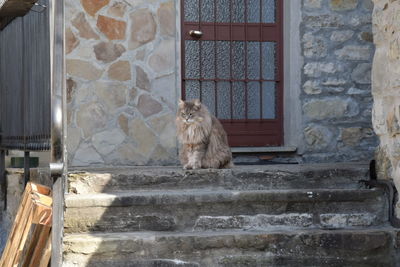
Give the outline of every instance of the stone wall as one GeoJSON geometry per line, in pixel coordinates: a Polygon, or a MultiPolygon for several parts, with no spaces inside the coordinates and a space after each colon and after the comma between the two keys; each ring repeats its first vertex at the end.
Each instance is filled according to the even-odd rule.
{"type": "MultiPolygon", "coordinates": [[[[68,141],[69,161],[71,166],[106,165],[156,165],[177,163],[177,147],[174,123],[176,101],[180,94],[180,62],[179,9],[180,0],[137,0],[133,1],[117,0],[68,0],[66,4],[66,35],[68,107],[68,141]]],[[[371,113],[372,101],[370,80],[371,64],[374,48],[372,41],[371,16],[373,5],[371,0],[302,0],[302,22],[300,28],[303,60],[301,105],[303,109],[303,121],[304,145],[298,146],[305,162],[356,161],[372,159],[377,142],[371,124],[371,113]]]]}
{"type": "MultiPolygon", "coordinates": [[[[400,60],[400,1],[396,0],[374,0],[375,5],[373,14],[374,40],[376,48],[372,72],[374,106],[373,113],[373,119],[374,129],[380,140],[380,145],[376,155],[378,170],[378,175],[380,179],[393,179],[399,191],[400,189],[400,89],[400,60]]],[[[400,204],[397,204],[397,215],[400,219],[400,204]]]]}
{"type": "Polygon", "coordinates": [[[302,152],[304,161],[308,162],[372,160],[377,141],[371,126],[371,109],[372,105],[371,88],[371,65],[374,49],[372,41],[371,18],[373,3],[369,0],[303,0],[301,31],[301,39],[304,62],[302,78],[302,96],[304,135],[305,144],[302,152]]]}
{"type": "Polygon", "coordinates": [[[178,90],[176,73],[178,73],[177,42],[176,21],[177,11],[175,6],[177,1],[169,0],[137,0],[133,1],[115,0],[67,0],[66,5],[66,45],[68,121],[68,149],[70,166],[102,165],[136,165],[169,164],[175,163],[177,156],[175,128],[173,123],[178,90]]]}

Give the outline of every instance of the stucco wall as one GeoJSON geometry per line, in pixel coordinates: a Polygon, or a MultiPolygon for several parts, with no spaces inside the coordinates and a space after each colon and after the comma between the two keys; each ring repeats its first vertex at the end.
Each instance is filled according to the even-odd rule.
{"type": "Polygon", "coordinates": [[[176,73],[178,73],[177,40],[177,1],[169,0],[134,1],[100,0],[67,0],[66,5],[66,51],[68,103],[68,150],[70,166],[102,165],[131,165],[172,164],[176,162],[177,154],[175,129],[173,123],[178,90],[176,73]]]}
{"type": "Polygon", "coordinates": [[[373,158],[373,153],[377,144],[377,140],[372,130],[371,119],[372,98],[371,93],[371,65],[374,49],[372,41],[371,18],[373,3],[369,0],[303,0],[300,36],[304,61],[302,73],[302,91],[301,96],[303,115],[304,146],[302,150],[304,162],[318,162],[351,161],[369,160],[373,158]]]}
{"type": "MultiPolygon", "coordinates": [[[[374,129],[380,140],[380,145],[376,155],[378,170],[378,175],[380,179],[393,179],[398,189],[400,190],[400,92],[399,88],[400,84],[400,9],[400,1],[396,0],[374,0],[375,5],[373,14],[374,40],[376,48],[372,73],[374,103],[373,118],[374,129]]],[[[400,206],[398,203],[397,208],[397,214],[400,218],[400,206]]]]}

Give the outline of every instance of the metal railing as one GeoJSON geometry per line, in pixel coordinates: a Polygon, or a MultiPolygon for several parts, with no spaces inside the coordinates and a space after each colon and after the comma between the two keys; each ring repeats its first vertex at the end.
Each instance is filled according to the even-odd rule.
{"type": "Polygon", "coordinates": [[[64,37],[65,35],[64,22],[65,18],[64,13],[64,0],[50,0],[49,6],[50,14],[50,76],[51,98],[51,158],[50,169],[53,180],[53,209],[52,242],[52,246],[51,267],[57,267],[62,265],[62,249],[64,213],[64,197],[67,171],[65,142],[66,136],[66,120],[64,115],[66,114],[66,86],[64,37]]]}
{"type": "Polygon", "coordinates": [[[65,126],[65,71],[64,48],[64,0],[40,0],[41,11],[33,10],[23,17],[15,18],[0,34],[0,181],[3,191],[6,187],[5,168],[5,155],[7,150],[20,150],[25,151],[25,178],[29,176],[29,151],[50,151],[51,156],[50,171],[53,182],[53,213],[51,266],[61,266],[62,260],[63,216],[65,185],[65,175],[66,171],[64,142],[65,136],[64,132],[65,126]]]}

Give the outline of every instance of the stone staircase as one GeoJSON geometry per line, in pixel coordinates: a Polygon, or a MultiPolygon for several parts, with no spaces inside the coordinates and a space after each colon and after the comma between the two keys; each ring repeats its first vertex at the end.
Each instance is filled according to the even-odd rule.
{"type": "Polygon", "coordinates": [[[360,180],[368,180],[368,169],[366,165],[358,164],[320,165],[281,165],[236,167],[232,170],[212,170],[184,171],[178,168],[154,168],[150,167],[92,170],[88,172],[74,171],[69,176],[69,192],[66,196],[64,249],[64,266],[85,266],[106,267],[139,266],[143,267],[248,266],[400,266],[400,233],[388,224],[388,199],[382,189],[367,189],[360,180]]]}

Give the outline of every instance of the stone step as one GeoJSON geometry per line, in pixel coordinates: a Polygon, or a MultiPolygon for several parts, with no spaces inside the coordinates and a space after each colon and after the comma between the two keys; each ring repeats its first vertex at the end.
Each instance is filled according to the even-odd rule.
{"type": "MultiPolygon", "coordinates": [[[[218,266],[223,267],[293,267],[297,266],[302,267],[371,267],[383,266],[388,267],[395,267],[396,262],[392,259],[370,259],[372,257],[351,259],[333,258],[324,257],[326,258],[307,257],[302,258],[294,257],[268,257],[261,255],[253,254],[251,255],[235,256],[237,255],[222,257],[218,262],[218,266]]],[[[98,260],[92,259],[84,266],[91,267],[133,267],[201,267],[200,263],[187,262],[176,260],[157,259],[153,260],[98,260]]],[[[64,263],[63,267],[75,267],[79,266],[77,261],[64,263]]]]}
{"type": "Polygon", "coordinates": [[[192,232],[182,233],[168,232],[164,233],[156,232],[102,233],[90,234],[67,234],[64,238],[64,267],[95,266],[182,266],[190,267],[199,266],[213,267],[218,266],[382,266],[395,267],[398,259],[394,258],[400,251],[396,250],[396,243],[399,243],[398,233],[392,228],[384,228],[380,229],[360,230],[329,230],[267,231],[235,231],[213,232],[192,232]],[[146,264],[148,265],[128,265],[133,262],[146,264]],[[289,265],[294,263],[300,263],[300,265],[289,265]]]}
{"type": "Polygon", "coordinates": [[[378,189],[372,189],[354,190],[350,189],[282,190],[262,190],[244,191],[222,190],[165,190],[137,191],[102,194],[66,194],[65,232],[108,231],[171,231],[194,230],[214,230],[234,228],[245,229],[279,227],[277,226],[298,227],[316,227],[333,228],[371,226],[383,224],[388,221],[387,198],[383,191],[378,189]]]}
{"type": "Polygon", "coordinates": [[[280,165],[252,166],[242,166],[226,170],[207,170],[185,171],[178,167],[142,167],[95,169],[86,171],[75,170],[69,174],[69,192],[78,193],[101,193],[145,189],[158,189],[213,188],[241,190],[293,189],[306,188],[310,189],[321,188],[344,188],[349,189],[364,188],[360,180],[368,180],[368,165],[359,163],[343,164],[334,164],[280,165]]]}
{"type": "Polygon", "coordinates": [[[398,267],[398,261],[392,258],[384,259],[378,257],[350,258],[342,258],[338,257],[334,258],[324,257],[325,258],[313,257],[305,257],[301,258],[297,257],[268,257],[257,255],[250,255],[238,256],[234,255],[232,256],[226,256],[219,261],[219,266],[224,267],[267,267],[322,267],[376,267],[380,266],[391,267],[398,267]]]}

